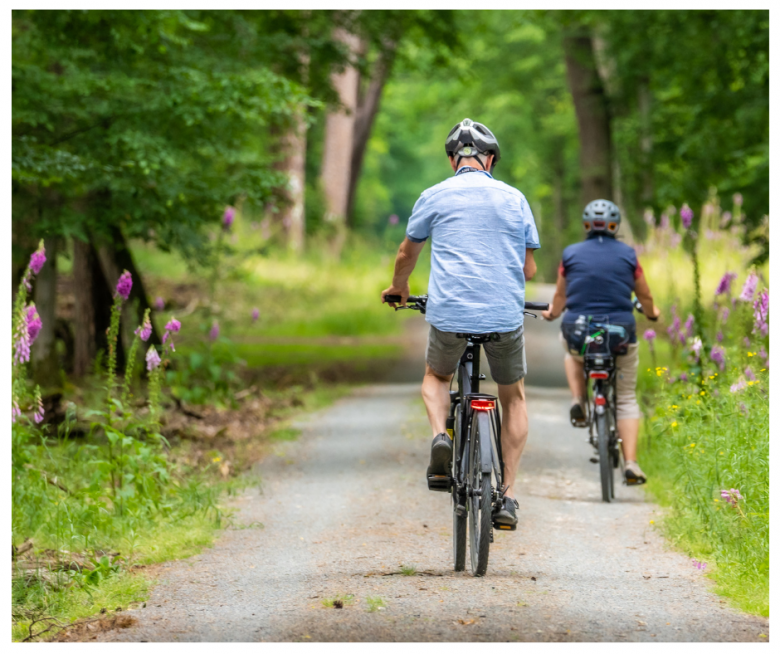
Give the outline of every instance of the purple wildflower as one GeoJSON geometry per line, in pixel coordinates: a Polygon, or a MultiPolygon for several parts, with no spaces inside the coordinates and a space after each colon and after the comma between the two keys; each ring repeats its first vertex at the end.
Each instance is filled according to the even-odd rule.
{"type": "Polygon", "coordinates": [[[17,323],[16,330],[14,337],[14,358],[13,356],[14,365],[20,365],[30,360],[30,337],[26,319],[17,323]]]}
{"type": "Polygon", "coordinates": [[[691,350],[694,354],[697,361],[698,361],[700,357],[700,353],[703,346],[703,344],[699,336],[696,336],[693,340],[691,344],[691,350]]]}
{"type": "Polygon", "coordinates": [[[737,274],[732,272],[726,272],[721,279],[716,289],[715,294],[716,297],[723,294],[729,294],[731,290],[731,285],[733,281],[737,276],[737,274]]]}
{"type": "Polygon", "coordinates": [[[142,325],[137,328],[134,333],[139,336],[140,339],[145,342],[148,340],[152,332],[152,326],[150,321],[148,317],[144,321],[142,325]]]}
{"type": "Polygon", "coordinates": [[[223,218],[223,225],[226,229],[230,229],[234,221],[236,209],[231,206],[227,206],[224,211],[223,218]]]}
{"type": "Polygon", "coordinates": [[[722,372],[725,368],[725,350],[719,345],[715,345],[711,350],[710,355],[710,359],[719,366],[719,367],[722,372]]]}
{"type": "Polygon", "coordinates": [[[747,406],[742,401],[739,408],[742,413],[746,416],[747,416],[748,412],[747,406]]]}
{"type": "Polygon", "coordinates": [[[688,381],[688,377],[687,373],[683,373],[685,372],[681,373],[679,377],[679,381],[686,382],[688,381]]]}
{"type": "Polygon", "coordinates": [[[743,198],[742,194],[738,193],[737,193],[733,195],[733,202],[735,206],[741,207],[743,203],[743,198]]]}
{"type": "Polygon", "coordinates": [[[756,381],[756,377],[749,365],[744,371],[746,379],[750,381],[756,381]]]}
{"type": "Polygon", "coordinates": [[[736,393],[742,390],[747,387],[746,381],[741,376],[740,379],[736,382],[730,386],[730,393],[736,393]]]}
{"type": "Polygon", "coordinates": [[[27,308],[25,316],[29,340],[29,344],[32,345],[36,339],[42,327],[42,322],[38,314],[34,303],[31,303],[27,308]]]}
{"type": "Polygon", "coordinates": [[[117,283],[116,288],[116,294],[120,296],[125,300],[128,300],[133,284],[131,274],[126,270],[124,270],[117,283]]]}
{"type": "Polygon", "coordinates": [[[165,329],[170,332],[177,333],[180,331],[181,325],[180,321],[176,320],[175,318],[171,318],[171,320],[166,324],[165,329]]]}
{"type": "Polygon", "coordinates": [[[659,226],[662,230],[668,229],[670,224],[670,220],[668,215],[665,212],[661,214],[659,226]]]}
{"type": "Polygon", "coordinates": [[[162,311],[164,309],[165,305],[165,300],[161,297],[158,296],[155,300],[155,307],[158,311],[162,311]]]}
{"type": "Polygon", "coordinates": [[[686,204],[681,208],[680,213],[681,221],[685,229],[689,229],[692,223],[694,215],[693,211],[686,204]]]}
{"type": "Polygon", "coordinates": [[[758,281],[758,276],[754,273],[750,273],[743,286],[739,299],[742,301],[749,302],[753,301],[758,281]]]}
{"type": "Polygon", "coordinates": [[[723,332],[720,330],[719,330],[716,335],[716,339],[719,343],[723,341],[724,337],[723,332]]]}
{"type": "Polygon", "coordinates": [[[398,224],[399,222],[399,217],[395,214],[393,214],[388,217],[388,221],[389,225],[394,226],[398,224]]]}
{"type": "Polygon", "coordinates": [[[252,321],[255,322],[259,319],[260,313],[259,309],[258,308],[254,308],[251,313],[252,321]]]}
{"type": "Polygon", "coordinates": [[[648,329],[644,332],[643,336],[645,340],[652,344],[653,340],[656,338],[656,333],[653,329],[648,329]]]}
{"type": "Polygon", "coordinates": [[[44,419],[45,414],[41,396],[39,391],[37,397],[38,404],[37,409],[33,416],[36,424],[40,424],[44,419]]]}
{"type": "Polygon", "coordinates": [[[760,331],[762,336],[767,336],[768,332],[768,290],[765,289],[760,292],[753,305],[755,322],[753,333],[760,331]]]}
{"type": "Polygon", "coordinates": [[[743,338],[743,343],[745,347],[749,347],[750,345],[750,340],[747,336],[743,338]]]}
{"type": "Polygon", "coordinates": [[[727,306],[722,309],[721,315],[721,319],[722,323],[727,321],[730,314],[730,310],[727,306]]]}
{"type": "Polygon", "coordinates": [[[686,333],[688,337],[693,335],[694,316],[690,313],[684,325],[686,333]]]}
{"type": "Polygon", "coordinates": [[[695,567],[700,570],[703,571],[705,570],[707,565],[705,562],[701,562],[695,559],[690,560],[694,566],[695,567]]]}
{"type": "Polygon", "coordinates": [[[733,488],[728,490],[721,490],[721,498],[723,499],[733,506],[737,506],[737,503],[744,498],[738,489],[733,488]]]}
{"type": "Polygon", "coordinates": [[[12,422],[15,423],[17,418],[22,416],[21,415],[21,410],[20,410],[17,402],[16,399],[13,399],[12,410],[12,422]]]}
{"type": "Polygon", "coordinates": [[[219,337],[220,329],[218,321],[214,320],[211,328],[209,334],[209,340],[213,342],[219,337]]]}
{"type": "Polygon", "coordinates": [[[32,255],[29,263],[29,267],[34,275],[38,275],[46,261],[45,250],[42,240],[38,249],[32,255]]]}
{"type": "Polygon", "coordinates": [[[672,249],[675,249],[680,244],[682,240],[682,236],[679,233],[675,232],[671,235],[670,240],[670,245],[672,249]]]}
{"type": "Polygon", "coordinates": [[[161,359],[154,346],[150,346],[148,350],[145,358],[147,365],[147,370],[150,372],[158,367],[161,363],[161,359]]]}

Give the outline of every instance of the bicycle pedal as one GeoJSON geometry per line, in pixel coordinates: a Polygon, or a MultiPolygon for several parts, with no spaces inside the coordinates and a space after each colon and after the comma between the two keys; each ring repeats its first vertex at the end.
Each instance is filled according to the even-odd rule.
{"type": "Polygon", "coordinates": [[[467,510],[465,506],[460,504],[459,504],[455,506],[454,511],[459,517],[465,517],[467,514],[467,510]]]}
{"type": "Polygon", "coordinates": [[[515,531],[517,528],[517,524],[513,525],[502,524],[500,523],[494,522],[493,525],[494,529],[505,531],[515,531]]]}
{"type": "Polygon", "coordinates": [[[445,492],[450,492],[452,478],[448,476],[434,475],[428,475],[427,477],[428,489],[432,491],[445,492]]]}

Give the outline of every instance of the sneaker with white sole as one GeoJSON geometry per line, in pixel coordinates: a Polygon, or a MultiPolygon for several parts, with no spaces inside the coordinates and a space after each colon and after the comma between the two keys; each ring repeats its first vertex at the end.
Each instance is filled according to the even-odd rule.
{"type": "Polygon", "coordinates": [[[627,461],[624,468],[624,473],[627,485],[638,485],[646,483],[646,475],[641,469],[636,461],[627,461]]]}

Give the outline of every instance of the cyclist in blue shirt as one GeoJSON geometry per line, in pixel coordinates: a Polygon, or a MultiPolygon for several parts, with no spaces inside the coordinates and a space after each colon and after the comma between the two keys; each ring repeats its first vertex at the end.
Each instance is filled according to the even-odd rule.
{"type": "Polygon", "coordinates": [[[638,348],[631,292],[635,292],[645,316],[657,319],[660,313],[656,306],[634,248],[615,239],[622,219],[618,207],[612,201],[595,200],[584,207],[583,222],[586,232],[585,241],[565,247],[558,273],[556,292],[549,310],[541,314],[547,320],[556,320],[563,312],[562,337],[566,353],[564,362],[568,381],[573,398],[570,414],[572,425],[586,427],[585,384],[583,357],[573,344],[574,325],[580,316],[607,316],[610,325],[622,325],[629,333],[628,353],[616,358],[618,431],[621,439],[625,466],[624,473],[628,484],[642,484],[647,479],[637,462],[636,447],[641,413],[636,398],[636,383],[638,368],[638,348]]]}
{"type": "Polygon", "coordinates": [[[501,436],[507,489],[503,508],[494,516],[496,522],[512,525],[517,523],[513,484],[528,432],[528,422],[523,379],[526,373],[523,327],[525,284],[536,272],[533,252],[541,246],[529,203],[520,191],[492,177],[491,171],[500,158],[499,144],[491,131],[482,124],[465,119],[451,130],[446,140],[445,149],[455,175],[423,192],[415,205],[396,259],[392,284],[380,295],[401,295],[404,306],[410,293],[408,280],[427,239],[431,238],[431,262],[426,319],[430,325],[422,392],[433,434],[429,474],[445,475],[449,472],[452,456],[452,441],[446,430],[446,420],[450,404],[449,385],[467,343],[455,333],[501,333],[501,340],[485,343],[485,351],[503,410],[501,436]]]}

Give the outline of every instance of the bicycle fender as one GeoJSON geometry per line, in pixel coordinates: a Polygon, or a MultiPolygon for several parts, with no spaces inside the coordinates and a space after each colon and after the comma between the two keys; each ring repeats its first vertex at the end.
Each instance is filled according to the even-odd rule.
{"type": "Polygon", "coordinates": [[[493,456],[490,437],[490,416],[488,411],[477,411],[475,418],[478,422],[478,426],[480,438],[481,467],[483,473],[491,473],[493,469],[493,456]]]}

